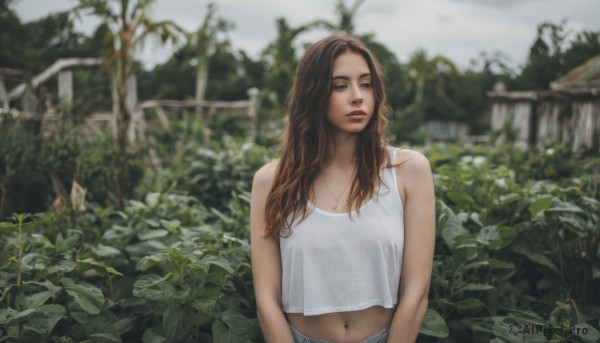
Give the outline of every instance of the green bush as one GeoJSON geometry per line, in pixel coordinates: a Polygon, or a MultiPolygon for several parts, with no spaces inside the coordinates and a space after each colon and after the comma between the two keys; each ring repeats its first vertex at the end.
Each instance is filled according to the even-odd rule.
{"type": "MultiPolygon", "coordinates": [[[[86,203],[87,210],[74,210],[68,199],[63,206],[34,216],[17,215],[0,225],[0,341],[21,342],[73,342],[82,341],[131,342],[264,342],[257,320],[249,257],[249,193],[253,172],[277,153],[272,149],[223,137],[217,143],[206,138],[178,141],[170,157],[168,146],[155,152],[161,157],[156,169],[148,168],[137,184],[136,195],[120,213],[95,201],[86,203]]],[[[425,152],[433,166],[437,199],[437,238],[428,310],[419,337],[419,342],[456,342],[479,341],[508,342],[596,342],[599,338],[600,296],[596,290],[600,287],[600,169],[597,157],[571,153],[558,147],[526,152],[510,147],[465,149],[455,146],[434,146],[425,152]]],[[[50,147],[45,165],[76,166],[68,171],[92,185],[96,177],[99,185],[111,178],[112,163],[100,147],[66,148],[63,158],[57,145],[50,147]],[[92,155],[81,156],[82,151],[95,151],[92,155]]],[[[157,140],[139,148],[144,152],[159,147],[157,140]]],[[[87,190],[96,198],[103,192],[87,190]]]]}
{"type": "MultiPolygon", "coordinates": [[[[514,171],[504,164],[496,164],[497,152],[476,151],[474,156],[465,151],[458,151],[448,159],[434,159],[434,169],[438,202],[438,234],[430,300],[431,307],[441,313],[450,327],[452,342],[487,340],[496,337],[497,342],[518,341],[524,336],[506,335],[511,324],[557,327],[589,322],[598,324],[600,316],[600,298],[596,290],[600,285],[600,248],[600,229],[598,191],[599,185],[598,172],[590,175],[587,171],[576,173],[573,167],[569,172],[571,177],[538,181],[531,179],[520,183],[522,173],[538,173],[529,167],[534,163],[512,150],[514,171]],[[523,164],[517,167],[513,160],[522,160],[523,164]]],[[[588,335],[573,335],[570,341],[587,341],[600,338],[598,331],[592,327],[587,327],[588,335]]],[[[545,165],[574,162],[568,160],[544,161],[545,165]]],[[[565,339],[557,333],[553,339],[565,339]]],[[[441,152],[434,152],[435,157],[441,152]]]]}

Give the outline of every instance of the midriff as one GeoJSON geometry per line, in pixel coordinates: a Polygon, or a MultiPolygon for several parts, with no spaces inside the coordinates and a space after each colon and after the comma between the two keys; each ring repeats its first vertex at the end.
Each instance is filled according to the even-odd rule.
{"type": "Polygon", "coordinates": [[[360,342],[376,334],[390,326],[394,314],[395,308],[384,308],[380,306],[374,306],[363,310],[325,314],[310,316],[305,316],[300,313],[290,313],[286,314],[288,320],[292,326],[306,336],[316,339],[344,343],[355,343],[360,342]]]}

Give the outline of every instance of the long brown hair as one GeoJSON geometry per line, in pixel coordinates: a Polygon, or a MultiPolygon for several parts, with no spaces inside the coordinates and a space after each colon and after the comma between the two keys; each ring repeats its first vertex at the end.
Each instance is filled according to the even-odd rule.
{"type": "Polygon", "coordinates": [[[326,162],[328,147],[332,145],[331,125],[326,118],[327,109],[332,89],[332,72],[334,61],[340,54],[349,51],[363,55],[370,69],[375,101],[373,116],[363,131],[359,133],[355,152],[357,168],[351,186],[347,206],[349,215],[353,208],[358,212],[361,205],[373,196],[377,185],[381,184],[380,170],[387,161],[386,146],[383,137],[383,130],[387,124],[385,91],[379,64],[366,46],[358,39],[347,34],[334,34],[315,43],[309,47],[299,62],[288,97],[287,126],[283,136],[275,177],[266,201],[265,215],[266,223],[266,236],[288,236],[291,232],[291,226],[296,219],[302,220],[307,216],[308,204],[314,193],[313,185],[326,162]]]}

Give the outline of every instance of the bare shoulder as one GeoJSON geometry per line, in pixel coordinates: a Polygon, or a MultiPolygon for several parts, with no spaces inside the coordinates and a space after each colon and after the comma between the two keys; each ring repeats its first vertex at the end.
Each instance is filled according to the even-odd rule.
{"type": "Polygon", "coordinates": [[[430,164],[426,156],[420,152],[410,149],[401,148],[396,150],[396,160],[398,163],[397,169],[399,172],[413,174],[411,173],[416,173],[420,174],[422,173],[431,174],[431,169],[430,164]]]}
{"type": "Polygon", "coordinates": [[[270,187],[273,182],[279,161],[275,160],[270,162],[269,162],[256,171],[254,178],[253,185],[261,187],[270,187]]]}

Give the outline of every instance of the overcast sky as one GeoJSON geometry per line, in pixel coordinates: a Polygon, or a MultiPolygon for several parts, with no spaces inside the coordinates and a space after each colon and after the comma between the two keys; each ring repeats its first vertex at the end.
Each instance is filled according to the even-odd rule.
{"type": "MultiPolygon", "coordinates": [[[[584,29],[600,31],[600,0],[366,0],[356,14],[356,33],[374,33],[376,38],[394,52],[401,62],[406,62],[412,52],[419,48],[424,48],[430,56],[440,54],[449,58],[461,67],[465,67],[482,52],[490,54],[502,51],[514,66],[525,63],[529,48],[536,34],[536,26],[543,21],[558,23],[566,19],[568,31],[577,32],[584,29]]],[[[337,0],[216,0],[219,15],[235,23],[235,28],[228,34],[234,49],[242,49],[255,58],[276,36],[275,18],[285,17],[290,25],[296,26],[318,18],[336,21],[334,6],[337,0]]],[[[152,11],[153,19],[171,19],[188,31],[195,31],[200,25],[206,10],[207,0],[157,0],[152,11]]],[[[17,0],[15,8],[22,21],[35,20],[52,12],[68,10],[76,4],[77,0],[17,0]]],[[[150,44],[139,56],[148,66],[164,62],[173,52],[173,48],[150,44]]],[[[76,26],[80,30],[90,34],[99,21],[84,17],[76,26]]],[[[311,42],[326,35],[325,31],[316,31],[299,36],[299,42],[311,42]]],[[[347,0],[347,4],[353,4],[355,0],[347,0]]]]}

